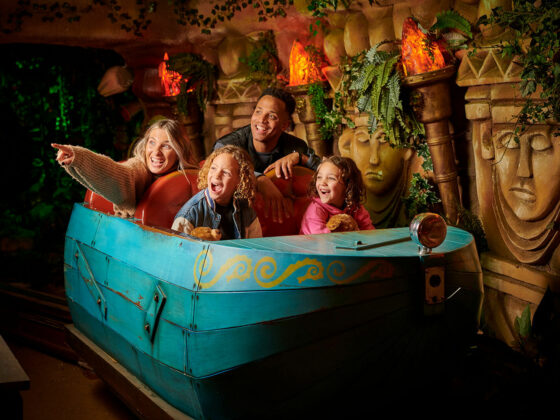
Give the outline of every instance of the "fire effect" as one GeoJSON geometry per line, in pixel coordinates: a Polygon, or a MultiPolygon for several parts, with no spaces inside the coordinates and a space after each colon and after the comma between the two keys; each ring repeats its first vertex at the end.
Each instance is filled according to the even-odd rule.
{"type": "Polygon", "coordinates": [[[450,56],[446,49],[443,41],[435,40],[430,37],[419,29],[415,21],[409,17],[404,21],[402,35],[402,49],[401,53],[403,68],[405,76],[409,76],[421,73],[428,72],[440,69],[446,67],[446,57],[449,61],[450,56]]]}
{"type": "Polygon", "coordinates": [[[163,61],[159,65],[158,70],[158,74],[161,80],[161,84],[164,91],[164,96],[177,96],[180,92],[180,85],[183,80],[182,75],[179,73],[168,69],[167,62],[169,59],[167,52],[166,54],[165,52],[163,61]]]}
{"type": "Polygon", "coordinates": [[[322,73],[316,64],[311,58],[309,53],[304,48],[302,44],[297,41],[294,41],[291,51],[289,60],[290,76],[289,86],[296,86],[309,84],[322,81],[323,79],[322,73]]]}

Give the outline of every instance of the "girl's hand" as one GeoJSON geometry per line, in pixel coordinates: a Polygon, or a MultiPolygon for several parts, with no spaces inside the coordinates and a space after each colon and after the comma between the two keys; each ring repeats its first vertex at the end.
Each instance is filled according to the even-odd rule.
{"type": "Polygon", "coordinates": [[[74,154],[71,147],[70,147],[66,145],[54,144],[54,143],[50,145],[56,149],[58,149],[57,155],[56,159],[58,163],[64,166],[69,165],[73,162],[74,158],[74,154]]]}

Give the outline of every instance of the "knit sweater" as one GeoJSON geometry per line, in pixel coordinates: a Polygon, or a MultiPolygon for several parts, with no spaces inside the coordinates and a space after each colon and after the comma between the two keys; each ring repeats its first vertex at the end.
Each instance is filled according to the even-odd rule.
{"type": "Polygon", "coordinates": [[[300,234],[307,234],[330,233],[330,231],[325,225],[331,217],[336,214],[348,214],[354,218],[358,224],[360,230],[371,230],[375,229],[371,221],[369,214],[363,205],[354,206],[351,208],[345,207],[344,209],[340,209],[330,204],[322,203],[319,198],[314,197],[303,216],[301,224],[300,234]]]}
{"type": "Polygon", "coordinates": [[[106,156],[93,152],[88,149],[78,146],[71,146],[74,156],[72,163],[63,167],[70,175],[85,187],[102,196],[114,204],[114,210],[116,215],[124,218],[133,216],[138,202],[146,190],[154,180],[154,176],[149,171],[143,159],[136,157],[131,158],[121,163],[117,162],[106,156]]]}

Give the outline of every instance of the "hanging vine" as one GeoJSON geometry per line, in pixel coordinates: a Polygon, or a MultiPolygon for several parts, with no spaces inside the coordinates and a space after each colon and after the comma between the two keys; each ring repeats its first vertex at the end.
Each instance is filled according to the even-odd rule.
{"type": "MultiPolygon", "coordinates": [[[[17,4],[13,11],[4,16],[0,16],[0,31],[6,34],[21,31],[24,23],[34,16],[39,16],[43,22],[65,21],[70,23],[79,22],[82,17],[93,12],[102,12],[112,24],[118,25],[121,30],[132,33],[138,37],[142,37],[144,32],[148,29],[152,22],[151,18],[158,9],[160,1],[156,0],[137,0],[131,5],[124,0],[92,0],[91,4],[85,6],[78,0],[68,0],[64,2],[54,1],[46,1],[18,0],[17,4]]],[[[259,23],[273,18],[286,16],[286,7],[293,4],[293,0],[226,0],[216,1],[212,7],[209,14],[205,14],[197,7],[192,7],[193,0],[169,0],[165,2],[171,6],[176,18],[176,23],[183,26],[190,25],[200,27],[202,33],[210,34],[219,22],[229,21],[238,13],[245,9],[254,9],[257,13],[259,23]]]]}
{"type": "Polygon", "coordinates": [[[483,16],[479,19],[478,24],[496,24],[508,30],[511,34],[500,46],[503,56],[514,58],[523,69],[521,73],[521,94],[526,99],[517,119],[517,125],[514,138],[518,141],[519,135],[531,124],[543,123],[551,118],[560,122],[560,51],[560,3],[556,0],[543,0],[539,2],[535,2],[528,0],[513,0],[513,10],[507,11],[500,7],[492,10],[491,16],[483,16]],[[539,102],[532,100],[530,96],[536,93],[538,88],[542,89],[539,102]]]}

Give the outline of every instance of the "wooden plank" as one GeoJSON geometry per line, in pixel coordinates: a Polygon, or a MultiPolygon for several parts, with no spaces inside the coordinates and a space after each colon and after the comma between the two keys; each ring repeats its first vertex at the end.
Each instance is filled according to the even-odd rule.
{"type": "Polygon", "coordinates": [[[30,381],[28,376],[19,363],[4,340],[2,336],[0,336],[0,389],[2,392],[11,391],[16,391],[29,389],[30,381]]]}
{"type": "Polygon", "coordinates": [[[169,404],[111,357],[104,351],[74,327],[74,324],[66,325],[68,342],[90,365],[102,380],[104,380],[117,395],[131,410],[134,414],[143,419],[164,419],[192,420],[192,418],[169,404]]]}
{"type": "Polygon", "coordinates": [[[65,334],[64,325],[72,322],[69,310],[64,297],[38,292],[26,287],[13,285],[0,282],[0,332],[5,335],[15,336],[22,340],[65,359],[74,361],[78,358],[73,351],[65,342],[65,334]]]}

